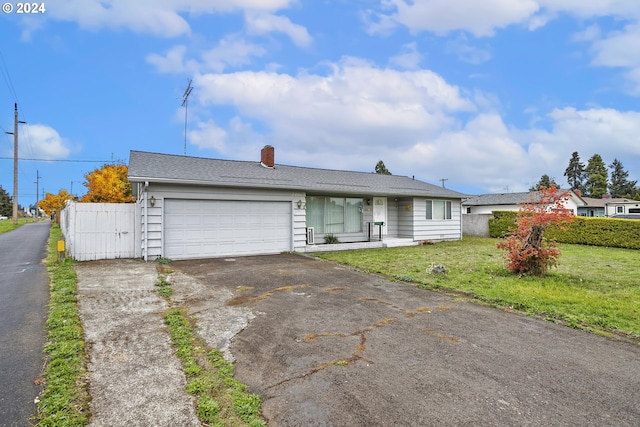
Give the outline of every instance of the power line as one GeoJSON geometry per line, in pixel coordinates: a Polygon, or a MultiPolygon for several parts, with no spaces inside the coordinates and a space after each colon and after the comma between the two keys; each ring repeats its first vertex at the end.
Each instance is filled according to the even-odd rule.
{"type": "Polygon", "coordinates": [[[2,74],[6,84],[10,92],[14,99],[14,103],[19,103],[18,100],[17,94],[14,87],[5,61],[1,51],[0,52],[0,59],[3,65],[2,74]]]}
{"type": "MultiPolygon", "coordinates": [[[[97,160],[75,159],[54,159],[32,158],[18,158],[18,160],[25,161],[32,161],[55,162],[60,162],[83,163],[102,163],[107,164],[116,163],[112,160],[97,160]]],[[[0,161],[1,160],[13,159],[13,157],[0,157],[0,161]]]]}

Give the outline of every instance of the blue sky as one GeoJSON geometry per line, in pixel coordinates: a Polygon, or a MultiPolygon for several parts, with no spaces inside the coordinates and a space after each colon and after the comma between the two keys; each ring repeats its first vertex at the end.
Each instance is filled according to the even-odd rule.
{"type": "MultiPolygon", "coordinates": [[[[19,128],[22,159],[19,170],[19,202],[24,205],[35,202],[37,173],[41,176],[39,191],[55,192],[64,188],[82,196],[84,175],[107,161],[128,162],[130,149],[183,155],[185,116],[181,98],[190,79],[194,87],[189,100],[186,152],[191,156],[258,161],[261,146],[274,145],[277,163],[325,168],[371,171],[381,159],[392,173],[410,176],[439,185],[444,178],[448,188],[471,194],[526,190],[546,173],[565,186],[564,172],[572,152],[578,151],[584,164],[594,154],[600,154],[608,165],[617,157],[635,180],[640,178],[640,3],[636,0],[483,0],[83,0],[45,0],[45,12],[29,15],[13,12],[0,14],[0,125],[3,131],[13,131],[13,102],[19,103],[20,119],[29,122],[19,128]]],[[[12,135],[0,135],[0,185],[11,193],[13,188],[12,135]]]]}

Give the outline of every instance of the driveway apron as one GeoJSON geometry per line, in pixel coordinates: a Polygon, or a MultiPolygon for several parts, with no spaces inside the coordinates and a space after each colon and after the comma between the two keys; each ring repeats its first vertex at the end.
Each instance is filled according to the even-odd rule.
{"type": "Polygon", "coordinates": [[[200,426],[191,397],[185,391],[186,379],[170,342],[168,331],[163,322],[162,315],[168,308],[166,301],[159,297],[154,286],[157,279],[155,264],[131,260],[114,260],[112,261],[84,262],[75,264],[78,280],[78,293],[79,309],[85,336],[91,397],[90,408],[92,416],[90,426],[200,426]]]}

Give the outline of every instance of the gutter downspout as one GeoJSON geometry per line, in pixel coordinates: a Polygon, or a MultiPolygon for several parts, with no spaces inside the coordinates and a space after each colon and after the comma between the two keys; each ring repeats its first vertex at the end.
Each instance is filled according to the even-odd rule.
{"type": "Polygon", "coordinates": [[[148,261],[148,199],[148,188],[149,184],[148,181],[145,181],[144,186],[144,199],[143,197],[144,205],[144,237],[143,241],[144,245],[144,254],[143,258],[145,262],[148,261]]]}

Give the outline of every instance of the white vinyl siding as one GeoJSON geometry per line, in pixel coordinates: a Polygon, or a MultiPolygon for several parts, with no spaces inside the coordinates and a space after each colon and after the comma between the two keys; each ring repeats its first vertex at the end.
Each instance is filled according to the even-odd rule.
{"type": "MultiPolygon", "coordinates": [[[[431,240],[435,241],[450,240],[458,240],[462,238],[461,207],[461,200],[446,200],[450,203],[451,209],[451,219],[444,219],[440,220],[432,219],[427,219],[427,208],[434,199],[414,198],[411,212],[413,220],[413,226],[411,236],[414,240],[431,240]]],[[[407,232],[403,232],[402,236],[408,236],[407,232]]]]}

